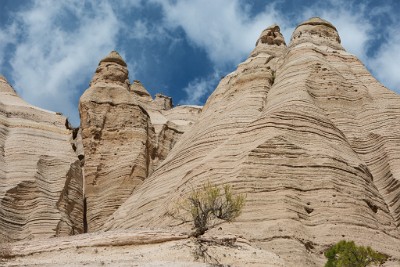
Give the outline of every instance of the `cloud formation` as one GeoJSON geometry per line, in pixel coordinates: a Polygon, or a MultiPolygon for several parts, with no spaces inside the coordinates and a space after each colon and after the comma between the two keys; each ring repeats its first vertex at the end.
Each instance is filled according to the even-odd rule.
{"type": "Polygon", "coordinates": [[[38,1],[33,2],[31,8],[19,11],[10,27],[19,29],[14,38],[15,42],[15,51],[11,59],[12,73],[12,78],[19,93],[23,98],[30,102],[50,110],[60,111],[70,116],[74,124],[78,124],[78,117],[77,104],[74,100],[78,85],[82,83],[88,75],[91,76],[100,57],[106,54],[115,47],[115,42],[119,27],[117,18],[108,2],[104,1],[81,2],[77,0],[59,1],[38,1]],[[65,18],[71,22],[65,24],[65,18]]]}
{"type": "Polygon", "coordinates": [[[399,67],[400,63],[400,36],[398,30],[400,27],[400,23],[398,26],[391,29],[389,36],[388,41],[383,44],[377,52],[375,56],[368,61],[368,64],[375,74],[376,77],[381,81],[383,81],[386,86],[399,93],[400,93],[400,71],[399,67]]]}
{"type": "Polygon", "coordinates": [[[204,49],[213,63],[218,67],[233,63],[237,64],[244,56],[248,55],[262,30],[268,26],[281,21],[281,16],[275,11],[272,4],[265,6],[264,10],[255,16],[251,14],[249,6],[238,0],[218,0],[220,1],[208,0],[176,1],[152,0],[163,8],[164,23],[166,27],[183,29],[187,37],[194,45],[204,49]]]}
{"type": "Polygon", "coordinates": [[[186,97],[180,100],[179,104],[196,105],[203,105],[208,96],[215,88],[217,84],[220,79],[220,74],[218,71],[214,71],[211,75],[201,78],[197,78],[189,83],[183,90],[186,93],[186,97]]]}

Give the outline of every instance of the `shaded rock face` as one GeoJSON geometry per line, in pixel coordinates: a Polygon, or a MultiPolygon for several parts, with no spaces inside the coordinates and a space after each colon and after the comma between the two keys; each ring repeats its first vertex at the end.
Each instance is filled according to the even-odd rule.
{"type": "Polygon", "coordinates": [[[218,184],[231,184],[235,191],[247,194],[247,203],[241,216],[234,223],[221,225],[222,230],[243,236],[251,242],[268,251],[273,251],[285,260],[285,266],[322,266],[324,261],[323,251],[332,244],[342,239],[353,240],[358,244],[367,245],[400,260],[400,158],[400,97],[387,89],[374,79],[358,59],[343,49],[337,31],[330,23],[318,18],[312,18],[297,27],[287,48],[283,42],[274,42],[263,36],[278,38],[278,28],[274,26],[261,35],[256,47],[247,60],[238,66],[237,70],[225,77],[208,100],[197,122],[180,139],[163,162],[143,184],[113,215],[104,225],[103,230],[145,227],[170,227],[178,223],[166,215],[173,204],[194,187],[209,181],[218,184]]]}
{"type": "Polygon", "coordinates": [[[82,172],[79,161],[71,146],[71,130],[66,128],[66,118],[53,112],[40,109],[28,104],[18,97],[13,88],[9,85],[4,77],[0,77],[0,243],[36,238],[71,235],[83,233],[83,181],[82,172]]]}

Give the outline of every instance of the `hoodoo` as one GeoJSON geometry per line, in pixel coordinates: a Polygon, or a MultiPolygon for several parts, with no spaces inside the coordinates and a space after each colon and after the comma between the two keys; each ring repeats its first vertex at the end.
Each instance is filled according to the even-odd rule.
{"type": "Polygon", "coordinates": [[[135,187],[142,183],[145,178],[152,172],[152,153],[153,147],[154,131],[147,112],[139,106],[133,95],[128,91],[130,85],[128,77],[128,70],[126,64],[117,52],[113,51],[108,56],[101,60],[89,87],[81,97],[79,105],[81,120],[81,132],[85,158],[84,170],[85,174],[85,189],[87,230],[91,232],[99,230],[105,221],[132,193],[135,187]]]}
{"type": "Polygon", "coordinates": [[[157,97],[153,100],[151,96],[139,81],[134,81],[132,86],[129,81],[127,65],[117,52],[113,51],[107,56],[101,60],[89,87],[80,98],[79,108],[81,119],[80,133],[84,152],[85,189],[87,232],[93,232],[101,229],[104,223],[113,213],[152,172],[167,155],[184,131],[188,129],[197,116],[201,109],[188,107],[172,108],[172,99],[168,97],[157,97]],[[166,99],[168,103],[164,103],[166,99]]]}

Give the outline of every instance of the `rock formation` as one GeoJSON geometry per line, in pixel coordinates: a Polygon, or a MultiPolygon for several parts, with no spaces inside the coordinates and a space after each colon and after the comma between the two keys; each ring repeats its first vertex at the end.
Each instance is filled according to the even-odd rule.
{"type": "Polygon", "coordinates": [[[9,85],[4,77],[0,77],[0,243],[36,238],[71,235],[83,233],[83,212],[82,173],[79,161],[71,145],[71,130],[66,128],[67,121],[65,117],[52,112],[40,109],[28,104],[18,97],[13,88],[9,85]]]}
{"type": "Polygon", "coordinates": [[[87,215],[87,228],[89,232],[97,231],[103,223],[126,199],[132,192],[152,171],[152,163],[154,131],[147,113],[128,91],[129,87],[128,72],[126,64],[117,52],[113,51],[108,56],[101,60],[89,88],[80,98],[79,109],[81,118],[82,142],[84,148],[85,162],[84,166],[85,176],[85,192],[87,215]]]}
{"type": "Polygon", "coordinates": [[[139,80],[135,80],[130,87],[130,90],[133,94],[135,98],[146,111],[149,115],[153,126],[154,126],[156,139],[155,142],[155,153],[153,163],[154,170],[166,157],[172,148],[179,139],[181,135],[191,127],[197,120],[203,107],[197,106],[192,106],[188,105],[173,107],[172,98],[157,93],[154,100],[139,80]]]}
{"type": "Polygon", "coordinates": [[[330,23],[318,18],[313,18],[297,26],[290,43],[287,48],[276,25],[262,33],[256,47],[247,60],[238,66],[237,70],[225,77],[208,100],[196,124],[184,134],[161,165],[127,201],[119,208],[105,225],[104,230],[144,227],[170,227],[178,224],[167,215],[171,206],[194,187],[209,181],[219,184],[231,184],[236,192],[247,194],[247,203],[243,213],[235,223],[221,225],[221,231],[241,235],[263,249],[277,253],[286,261],[285,266],[321,266],[324,261],[322,253],[328,246],[342,239],[353,240],[360,244],[369,245],[396,258],[400,259],[400,185],[400,126],[400,97],[382,86],[369,73],[358,59],[343,49],[336,29],[330,23]]]}
{"type": "Polygon", "coordinates": [[[338,32],[332,24],[319,18],[313,18],[298,25],[287,46],[278,25],[273,25],[262,32],[248,58],[222,80],[203,108],[195,106],[173,106],[171,98],[161,95],[152,96],[138,80],[130,84],[126,64],[117,52],[112,52],[100,62],[89,88],[80,99],[81,128],[70,130],[64,117],[31,106],[22,101],[4,78],[0,78],[0,242],[81,233],[84,225],[91,234],[43,240],[31,245],[24,241],[9,244],[7,254],[17,257],[8,264],[66,264],[74,254],[73,264],[81,265],[114,264],[127,267],[134,261],[144,265],[205,266],[197,261],[199,256],[211,263],[250,266],[309,266],[322,266],[325,261],[323,253],[328,247],[342,239],[351,240],[392,256],[387,266],[397,266],[400,262],[400,119],[400,96],[388,90],[375,80],[358,59],[344,50],[338,32]],[[234,192],[246,194],[247,200],[242,214],[234,223],[223,223],[197,238],[190,237],[191,223],[179,221],[170,216],[170,211],[193,190],[207,182],[232,185],[234,192]],[[82,211],[82,189],[86,199],[85,212],[82,211]],[[82,185],[82,164],[84,177],[82,185]]]}
{"type": "Polygon", "coordinates": [[[183,117],[179,115],[181,109],[172,109],[172,99],[158,94],[155,101],[139,81],[135,81],[130,86],[127,65],[117,52],[113,51],[108,56],[101,60],[89,88],[85,91],[80,100],[79,107],[81,118],[81,131],[77,137],[81,136],[82,140],[84,158],[87,231],[92,232],[99,230],[105,221],[132,193],[135,188],[139,185],[152,173],[154,168],[164,159],[181,135],[196,117],[201,109],[194,107],[184,107],[188,110],[183,117]]]}

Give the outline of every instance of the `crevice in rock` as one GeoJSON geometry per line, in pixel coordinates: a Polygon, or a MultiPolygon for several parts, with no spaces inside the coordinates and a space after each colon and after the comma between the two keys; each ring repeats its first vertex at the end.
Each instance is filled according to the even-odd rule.
{"type": "Polygon", "coordinates": [[[87,199],[84,195],[83,204],[83,233],[87,233],[88,232],[87,215],[87,199]]]}
{"type": "Polygon", "coordinates": [[[378,207],[370,202],[369,200],[364,200],[370,209],[375,213],[377,213],[378,209],[378,207]]]}

